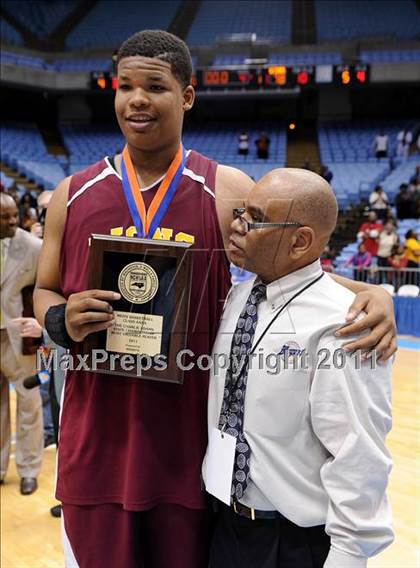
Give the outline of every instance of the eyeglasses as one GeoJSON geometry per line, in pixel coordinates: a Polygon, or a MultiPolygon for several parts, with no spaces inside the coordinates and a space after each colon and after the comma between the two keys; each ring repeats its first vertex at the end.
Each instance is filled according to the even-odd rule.
{"type": "Polygon", "coordinates": [[[299,227],[303,226],[301,223],[292,221],[288,222],[248,222],[243,216],[246,210],[245,208],[233,208],[233,218],[234,220],[238,219],[242,223],[243,229],[247,232],[251,230],[258,229],[274,227],[278,228],[299,227]]]}

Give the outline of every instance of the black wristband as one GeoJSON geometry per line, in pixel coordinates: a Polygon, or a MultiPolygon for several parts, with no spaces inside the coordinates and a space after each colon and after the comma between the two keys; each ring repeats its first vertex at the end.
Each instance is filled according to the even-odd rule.
{"type": "Polygon", "coordinates": [[[67,349],[71,348],[74,344],[74,342],[68,334],[65,324],[65,317],[66,303],[52,306],[46,311],[44,322],[45,328],[53,342],[67,349]]]}

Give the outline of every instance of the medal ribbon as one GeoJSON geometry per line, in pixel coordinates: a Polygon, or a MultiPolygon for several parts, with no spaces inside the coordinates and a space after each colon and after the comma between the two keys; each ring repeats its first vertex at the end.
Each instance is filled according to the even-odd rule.
{"type": "Polygon", "coordinates": [[[161,220],[168,209],[179,183],[186,161],[186,151],[181,143],[176,154],[147,211],[145,205],[139,185],[135,169],[130,156],[127,145],[125,147],[122,153],[121,169],[122,173],[122,181],[124,192],[133,221],[137,230],[137,236],[141,238],[152,238],[161,220]]]}

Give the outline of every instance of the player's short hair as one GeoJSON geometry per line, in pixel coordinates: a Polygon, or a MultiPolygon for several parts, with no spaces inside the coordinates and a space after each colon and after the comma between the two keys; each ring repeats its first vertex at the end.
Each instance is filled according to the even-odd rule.
{"type": "Polygon", "coordinates": [[[127,39],[119,48],[116,60],[117,65],[123,58],[133,56],[140,56],[160,59],[167,62],[171,65],[171,71],[183,88],[187,87],[191,82],[192,70],[192,64],[190,52],[185,42],[176,36],[168,32],[161,30],[145,30],[136,33],[127,39]]]}

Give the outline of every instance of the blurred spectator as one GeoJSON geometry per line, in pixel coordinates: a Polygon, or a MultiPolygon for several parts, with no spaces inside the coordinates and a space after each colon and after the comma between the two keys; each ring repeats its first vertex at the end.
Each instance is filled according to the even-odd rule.
{"type": "Polygon", "coordinates": [[[384,221],[386,220],[389,204],[389,200],[385,192],[381,186],[377,185],[374,191],[370,194],[369,198],[369,202],[371,210],[375,211],[379,220],[384,221]]]}
{"type": "Polygon", "coordinates": [[[36,208],[24,206],[21,215],[21,220],[20,224],[23,229],[30,232],[33,225],[38,222],[38,217],[37,213],[36,208]]]}
{"type": "Polygon", "coordinates": [[[248,155],[249,151],[249,138],[247,132],[244,131],[239,135],[238,140],[238,154],[241,155],[248,155]]]}
{"type": "Polygon", "coordinates": [[[396,140],[397,140],[396,153],[397,156],[400,157],[404,156],[404,145],[405,131],[404,129],[398,132],[396,140]]]}
{"type": "Polygon", "coordinates": [[[43,448],[42,416],[41,399],[38,387],[28,391],[24,385],[24,380],[37,374],[35,354],[24,354],[22,338],[28,337],[35,338],[42,334],[42,330],[34,317],[22,317],[24,305],[23,291],[29,287],[34,285],[38,258],[41,246],[40,241],[18,227],[18,209],[12,197],[5,193],[0,193],[1,207],[0,226],[2,291],[1,298],[1,372],[0,379],[1,401],[1,480],[5,476],[8,468],[10,445],[10,428],[9,383],[13,383],[17,397],[16,440],[15,460],[20,479],[20,492],[24,495],[29,495],[37,489],[37,477],[41,468],[43,448]]]}
{"type": "MultiPolygon", "coordinates": [[[[405,244],[404,242],[405,255],[408,261],[407,268],[419,269],[420,265],[420,243],[414,230],[408,230],[405,236],[405,244]]],[[[408,273],[407,279],[408,283],[419,285],[420,282],[419,273],[408,273]]]]}
{"type": "Polygon", "coordinates": [[[270,138],[269,137],[266,133],[261,133],[260,135],[255,142],[256,147],[257,151],[257,157],[261,159],[268,159],[269,155],[270,138]]]}
{"type": "Polygon", "coordinates": [[[382,230],[383,226],[377,219],[377,215],[375,211],[370,211],[368,215],[368,220],[361,225],[357,235],[358,239],[362,239],[362,243],[364,244],[366,250],[373,256],[377,256],[378,246],[378,240],[379,234],[382,230]]]}
{"type": "Polygon", "coordinates": [[[375,137],[374,144],[374,150],[376,158],[378,158],[387,157],[388,153],[388,135],[386,134],[381,130],[379,134],[375,137]]]}
{"type": "Polygon", "coordinates": [[[326,272],[333,272],[334,270],[334,265],[333,261],[334,259],[334,255],[329,246],[330,245],[326,245],[322,254],[320,258],[320,262],[323,270],[326,272]]]}
{"type": "Polygon", "coordinates": [[[372,255],[366,250],[365,246],[362,242],[358,248],[358,252],[353,255],[346,263],[346,266],[350,266],[354,267],[353,276],[354,280],[361,281],[367,281],[368,269],[371,265],[372,259],[372,255]]]}
{"type": "Polygon", "coordinates": [[[389,275],[389,280],[394,286],[396,290],[402,285],[406,283],[406,273],[404,269],[407,267],[408,261],[405,255],[405,250],[403,245],[399,244],[394,246],[390,256],[388,262],[390,266],[396,269],[396,271],[392,271],[389,275]]]}
{"type": "Polygon", "coordinates": [[[409,183],[415,186],[420,186],[420,165],[416,166],[415,172],[411,178],[410,177],[409,183]]]}
{"type": "Polygon", "coordinates": [[[36,198],[35,198],[29,190],[26,190],[24,194],[22,196],[19,202],[19,206],[23,208],[36,208],[37,204],[36,198]]]}
{"type": "Polygon", "coordinates": [[[413,193],[409,189],[408,184],[404,183],[400,185],[400,187],[395,199],[395,203],[397,212],[397,217],[399,220],[408,219],[414,218],[416,214],[416,210],[413,193]]]}
{"type": "MultiPolygon", "coordinates": [[[[388,260],[391,255],[394,248],[399,243],[399,238],[394,225],[391,221],[385,223],[383,230],[380,233],[378,239],[377,266],[380,268],[388,268],[389,264],[388,260]]],[[[379,270],[379,283],[388,282],[388,271],[384,270],[379,270]]]]}
{"type": "Polygon", "coordinates": [[[324,178],[330,184],[333,177],[333,174],[327,165],[321,165],[320,172],[320,176],[324,178]]]}
{"type": "Polygon", "coordinates": [[[411,131],[407,130],[406,132],[405,130],[404,140],[403,151],[403,155],[404,157],[408,157],[410,152],[410,147],[412,143],[413,139],[413,135],[412,135],[411,131]]]}

